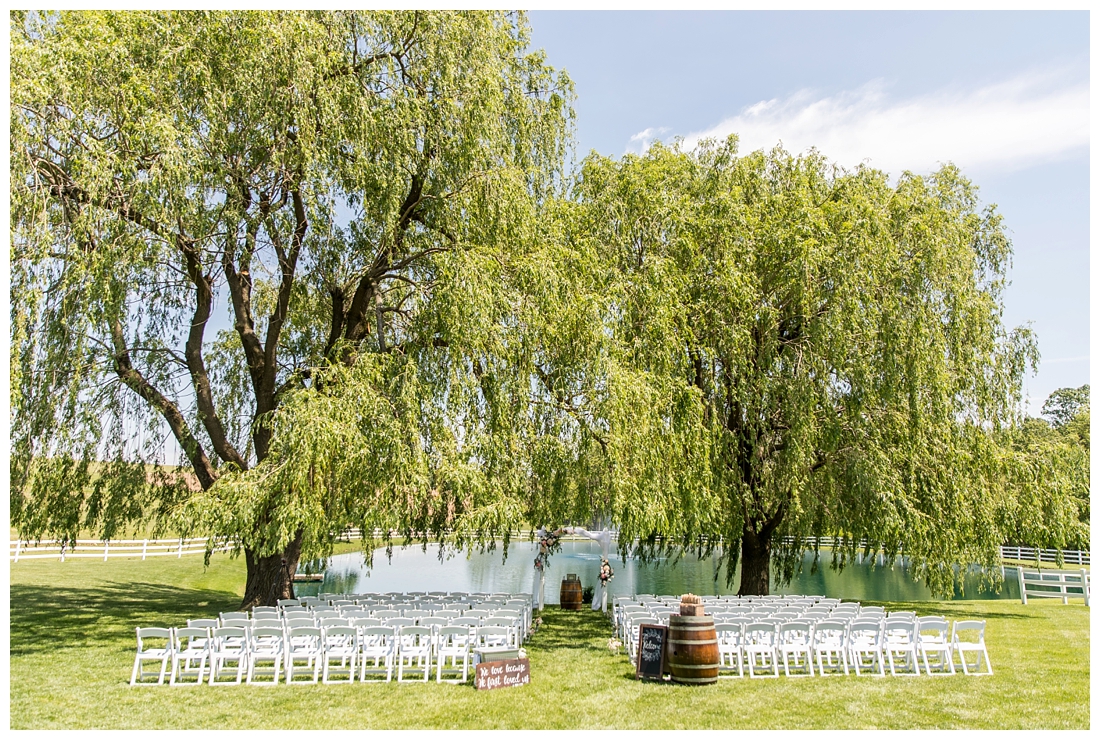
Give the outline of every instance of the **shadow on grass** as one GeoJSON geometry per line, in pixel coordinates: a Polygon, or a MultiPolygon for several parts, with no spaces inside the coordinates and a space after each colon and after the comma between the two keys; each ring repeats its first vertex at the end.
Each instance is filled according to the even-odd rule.
{"type": "Polygon", "coordinates": [[[133,636],[135,628],[141,626],[185,626],[188,619],[217,617],[219,612],[234,610],[239,604],[239,596],[221,591],[181,588],[156,583],[136,582],[125,584],[108,584],[79,589],[21,585],[10,586],[10,656],[28,655],[53,651],[61,644],[90,646],[117,643],[123,635],[133,636]]]}

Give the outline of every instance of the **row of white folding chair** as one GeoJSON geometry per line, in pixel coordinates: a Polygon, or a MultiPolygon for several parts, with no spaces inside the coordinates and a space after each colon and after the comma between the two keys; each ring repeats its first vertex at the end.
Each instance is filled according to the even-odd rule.
{"type": "Polygon", "coordinates": [[[361,668],[360,680],[365,681],[368,672],[385,676],[386,681],[391,680],[394,664],[397,663],[397,677],[400,682],[406,669],[424,670],[423,681],[427,681],[432,664],[436,666],[436,681],[443,681],[443,673],[462,673],[454,682],[466,682],[469,673],[471,654],[474,650],[492,648],[515,648],[515,644],[507,629],[499,627],[483,627],[467,630],[459,626],[448,626],[440,629],[431,640],[410,647],[405,641],[411,631],[422,628],[400,628],[374,627],[361,630],[360,635],[364,663],[361,668]],[[374,667],[368,667],[366,659],[374,659],[374,667]]]}
{"type": "MultiPolygon", "coordinates": [[[[299,620],[289,619],[284,622],[287,627],[310,626],[330,627],[341,626],[364,627],[375,627],[382,626],[398,628],[421,626],[431,629],[434,634],[444,627],[453,626],[460,626],[472,631],[480,627],[501,627],[507,630],[511,640],[517,647],[523,644],[525,637],[520,618],[517,614],[483,619],[461,617],[452,619],[446,618],[427,617],[416,619],[405,617],[392,617],[383,619],[372,617],[330,617],[313,620],[305,619],[299,620]]],[[[277,627],[280,623],[273,621],[269,622],[257,621],[251,626],[277,627]]]]}
{"type": "Polygon", "coordinates": [[[348,626],[356,624],[379,626],[403,626],[422,625],[436,628],[453,624],[475,628],[481,626],[503,626],[511,630],[518,645],[524,643],[527,635],[521,614],[509,611],[498,611],[496,616],[446,617],[367,617],[349,614],[306,612],[285,614],[282,619],[259,619],[189,620],[188,627],[244,627],[317,626],[348,626]]]}
{"type": "Polygon", "coordinates": [[[224,673],[232,671],[235,675],[234,683],[240,684],[247,672],[247,683],[254,683],[259,663],[268,661],[273,663],[273,683],[278,682],[280,664],[286,661],[287,683],[293,683],[293,669],[298,659],[307,659],[314,670],[313,683],[323,660],[326,683],[328,677],[330,657],[338,657],[341,645],[346,644],[349,636],[354,641],[354,629],[341,636],[338,629],[326,632],[315,628],[298,628],[290,633],[290,640],[282,629],[270,628],[246,629],[242,627],[189,627],[185,628],[137,628],[137,652],[131,678],[131,686],[142,682],[146,675],[144,664],[148,661],[160,661],[157,684],[162,684],[167,674],[171,685],[201,685],[208,674],[208,684],[213,685],[226,682],[216,680],[224,673]]]}
{"type": "Polygon", "coordinates": [[[798,621],[779,623],[774,620],[716,625],[723,668],[734,669],[743,676],[743,658],[748,661],[750,676],[755,676],[756,668],[769,669],[773,676],[778,675],[778,659],[782,656],[785,674],[790,675],[789,658],[795,656],[797,666],[807,675],[813,675],[813,660],[817,662],[819,674],[827,675],[829,671],[848,673],[851,666],[859,676],[863,669],[885,676],[885,662],[889,663],[891,675],[897,675],[898,661],[912,675],[920,675],[919,656],[928,675],[955,674],[952,654],[957,652],[965,673],[971,674],[970,665],[965,656],[969,652],[975,654],[974,667],[977,675],[991,674],[992,670],[984,640],[984,621],[959,621],[952,626],[951,637],[947,636],[947,620],[941,617],[926,617],[916,620],[900,617],[892,619],[825,620],[820,622],[798,621]],[[977,635],[974,639],[964,639],[964,633],[977,635]],[[983,658],[985,663],[985,674],[980,671],[983,658]]]}
{"type": "MultiPolygon", "coordinates": [[[[481,611],[491,613],[500,610],[517,611],[522,613],[530,611],[525,604],[517,602],[504,604],[492,602],[475,604],[465,603],[413,604],[364,604],[329,606],[316,606],[308,609],[313,612],[324,611],[336,611],[340,612],[353,611],[397,611],[399,616],[404,616],[408,612],[425,612],[429,615],[439,611],[456,611],[464,613],[470,611],[481,611]]],[[[283,610],[284,613],[306,609],[305,607],[288,607],[283,610]]]]}
{"type": "Polygon", "coordinates": [[[157,681],[162,684],[167,673],[173,686],[188,676],[191,684],[202,684],[209,660],[209,685],[228,683],[217,679],[226,674],[234,674],[231,683],[278,683],[281,671],[285,671],[287,683],[316,683],[320,673],[322,682],[330,684],[334,658],[340,660],[337,670],[348,683],[355,679],[357,658],[363,658],[360,680],[365,680],[367,658],[382,657],[388,681],[396,662],[399,682],[407,669],[424,669],[426,681],[433,655],[440,654],[437,678],[447,669],[447,657],[455,667],[461,657],[462,682],[467,678],[470,658],[461,654],[477,646],[510,646],[507,629],[488,627],[472,631],[461,627],[444,627],[438,634],[427,628],[415,627],[400,628],[331,626],[322,628],[297,627],[286,630],[266,626],[248,630],[241,628],[140,628],[137,633],[138,647],[131,684],[145,680],[144,663],[151,660],[161,662],[157,681]],[[293,673],[302,667],[307,671],[307,681],[296,680],[293,673]],[[370,634],[381,636],[382,649],[371,643],[370,634]],[[161,645],[149,645],[149,639],[161,639],[161,645]],[[267,681],[256,680],[262,676],[269,677],[267,681]]]}

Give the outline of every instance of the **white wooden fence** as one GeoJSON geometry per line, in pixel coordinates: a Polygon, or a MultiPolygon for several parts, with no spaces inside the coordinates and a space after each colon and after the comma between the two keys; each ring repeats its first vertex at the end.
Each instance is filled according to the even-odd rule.
{"type": "Polygon", "coordinates": [[[1061,598],[1064,605],[1070,597],[1083,597],[1086,606],[1090,606],[1091,578],[1089,572],[1084,569],[1075,572],[1058,570],[1032,570],[1017,568],[1022,604],[1028,604],[1028,598],[1061,598]]]}
{"type": "MultiPolygon", "coordinates": [[[[75,546],[65,547],[57,540],[28,541],[14,540],[9,542],[9,560],[56,558],[62,561],[68,558],[101,558],[105,560],[111,557],[149,557],[175,555],[180,556],[205,552],[206,538],[172,539],[116,540],[107,541],[91,540],[77,540],[75,546]]],[[[1002,559],[1028,562],[1057,563],[1059,551],[1054,550],[1012,546],[1000,546],[1002,559]]],[[[1090,553],[1086,551],[1064,550],[1060,552],[1064,564],[1091,565],[1090,553]]],[[[361,530],[354,528],[344,532],[344,537],[351,539],[361,538],[361,530]]],[[[513,539],[524,539],[530,536],[530,531],[521,530],[510,533],[513,539]]],[[[376,539],[384,539],[388,532],[377,527],[371,535],[376,539]]],[[[820,538],[820,544],[827,547],[838,543],[831,538],[820,538]]],[[[215,548],[213,552],[224,552],[233,548],[231,544],[215,548]]],[[[393,530],[387,534],[394,537],[402,535],[399,531],[393,530]]],[[[617,540],[618,531],[612,531],[613,539],[617,540]]]]}
{"type": "MultiPolygon", "coordinates": [[[[44,540],[36,542],[20,540],[9,541],[9,560],[13,562],[36,559],[58,559],[62,562],[71,558],[94,558],[104,560],[121,557],[139,557],[143,560],[149,557],[174,556],[181,558],[185,555],[205,553],[207,538],[171,539],[113,540],[106,541],[88,540],[78,540],[74,543],[66,544],[58,540],[44,540]]],[[[214,548],[214,552],[228,551],[232,546],[227,545],[214,548]]]]}
{"type": "Polygon", "coordinates": [[[1039,549],[1027,547],[1007,546],[1001,546],[1001,559],[1031,562],[1054,563],[1058,562],[1058,555],[1061,551],[1063,564],[1090,565],[1090,553],[1086,551],[1068,550],[1039,549]]]}

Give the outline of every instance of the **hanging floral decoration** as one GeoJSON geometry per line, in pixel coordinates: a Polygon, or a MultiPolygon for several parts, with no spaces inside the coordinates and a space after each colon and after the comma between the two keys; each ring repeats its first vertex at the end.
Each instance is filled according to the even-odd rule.
{"type": "Polygon", "coordinates": [[[534,565],[537,570],[542,571],[549,560],[549,556],[560,548],[560,537],[558,532],[548,532],[544,537],[539,540],[539,552],[534,561],[534,565]]]}
{"type": "Polygon", "coordinates": [[[607,558],[601,560],[601,564],[599,578],[602,584],[605,584],[614,577],[614,572],[607,558]]]}

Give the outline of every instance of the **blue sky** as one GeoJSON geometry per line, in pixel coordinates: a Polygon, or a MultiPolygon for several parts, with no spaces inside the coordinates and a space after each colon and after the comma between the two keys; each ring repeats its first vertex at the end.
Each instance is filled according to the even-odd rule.
{"type": "Polygon", "coordinates": [[[1031,322],[1043,359],[1038,373],[1024,382],[1033,415],[1051,390],[1089,382],[1089,22],[1088,12],[710,11],[532,11],[532,47],[545,49],[550,63],[566,69],[577,87],[577,159],[594,150],[609,156],[642,151],[653,141],[740,134],[743,151],[782,143],[792,152],[815,146],[828,157],[849,166],[864,160],[895,175],[905,168],[920,173],[932,171],[939,162],[953,161],[979,186],[982,202],[998,204],[1016,251],[1005,298],[1005,323],[1011,327],[1031,322]]]}

